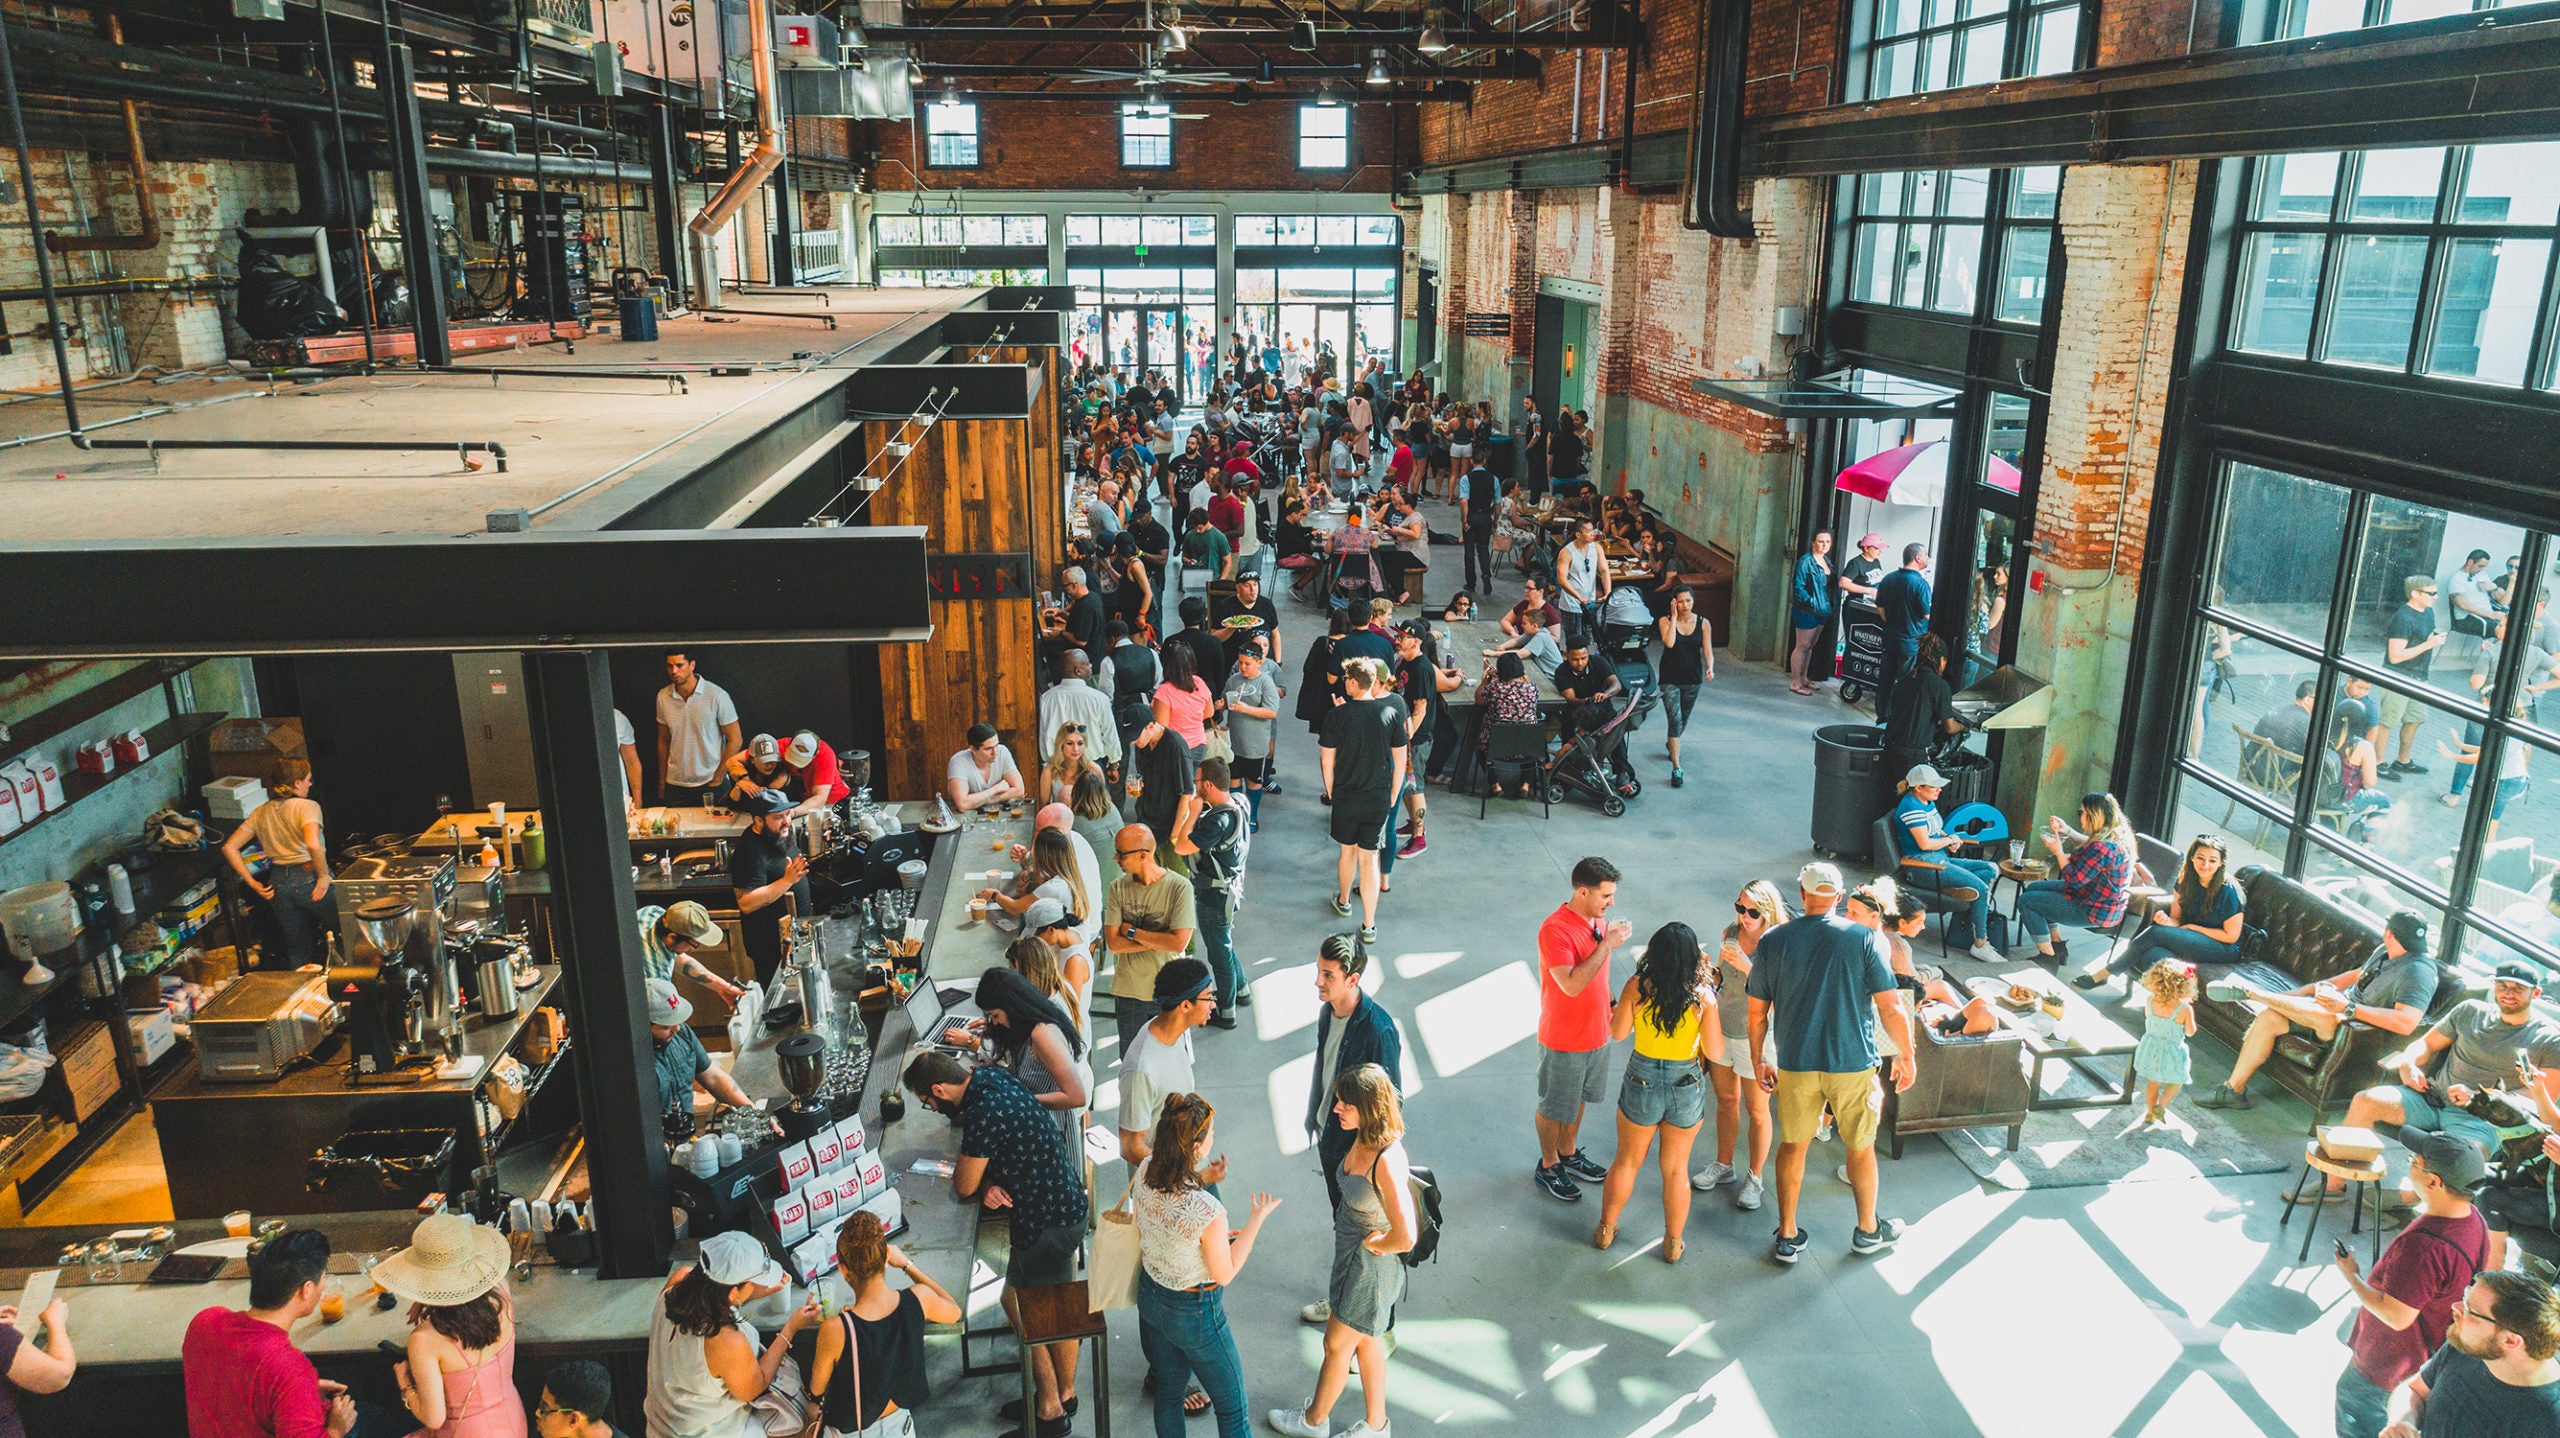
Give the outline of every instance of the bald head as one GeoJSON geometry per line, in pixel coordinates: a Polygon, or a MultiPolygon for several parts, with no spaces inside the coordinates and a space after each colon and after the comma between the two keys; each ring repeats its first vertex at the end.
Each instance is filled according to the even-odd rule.
{"type": "Polygon", "coordinates": [[[1035,815],[1035,830],[1048,829],[1067,831],[1072,829],[1074,815],[1072,810],[1067,804],[1054,802],[1042,806],[1035,815]]]}
{"type": "Polygon", "coordinates": [[[1082,649],[1069,649],[1063,654],[1061,661],[1063,674],[1073,677],[1081,677],[1091,674],[1091,661],[1082,649]]]}

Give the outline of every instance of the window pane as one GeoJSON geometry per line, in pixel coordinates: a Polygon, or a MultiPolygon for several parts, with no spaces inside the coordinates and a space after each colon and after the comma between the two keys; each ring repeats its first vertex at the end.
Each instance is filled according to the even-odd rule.
{"type": "MultiPolygon", "coordinates": [[[[2479,928],[2467,928],[2458,967],[2474,982],[2485,981],[2500,963],[2521,960],[2544,975],[2540,987],[2554,987],[2553,970],[2560,970],[2560,917],[2550,910],[2548,881],[2537,881],[2528,889],[2517,889],[2502,881],[2493,881],[2485,870],[2476,879],[2470,906],[2473,912],[2499,919],[2503,927],[2515,933],[2522,942],[2511,942],[2479,928]]],[[[2511,841],[2499,856],[2532,852],[2511,841]]],[[[2502,864],[2501,880],[2522,877],[2510,864],[2502,864]]],[[[2510,809],[2510,821],[2516,819],[2517,809],[2510,809]]]]}
{"type": "Polygon", "coordinates": [[[1961,170],[1948,173],[1944,214],[1958,217],[1981,217],[1987,213],[1989,177],[1988,170],[1961,170]]]}
{"type": "Polygon", "coordinates": [[[1392,217],[1359,217],[1356,224],[1356,243],[1363,245],[1394,245],[1400,243],[1400,222],[1392,217]]]}
{"type": "Polygon", "coordinates": [[[2426,367],[2427,372],[2516,385],[2524,378],[2551,247],[2550,240],[2502,239],[2458,239],[2449,244],[2437,325],[2426,367]]]}
{"type": "Polygon", "coordinates": [[[2471,12],[2474,7],[2470,0],[2388,0],[2383,23],[2394,24],[2471,12]]]}
{"type": "Polygon", "coordinates": [[[2258,160],[2253,218],[2325,221],[2330,217],[2340,157],[2335,152],[2268,156],[2258,160]]]}
{"type": "MultiPolygon", "coordinates": [[[[2315,843],[2306,847],[2303,883],[2338,904],[2361,912],[2378,931],[2395,910],[2414,909],[2426,921],[2431,943],[2444,932],[2442,899],[2434,895],[2423,895],[2401,884],[2371,873],[2352,861],[2315,843]]],[[[2420,877],[2431,882],[2437,877],[2431,872],[2420,877]]]]}
{"type": "Polygon", "coordinates": [[[1874,33],[1879,39],[1905,34],[1919,28],[1922,22],[1922,6],[1919,0],[1878,0],[1874,33]]]}
{"type": "Polygon", "coordinates": [[[1101,217],[1088,215],[1070,215],[1066,221],[1066,242],[1070,245],[1095,245],[1100,243],[1099,234],[1101,217]]]}
{"type": "Polygon", "coordinates": [[[2271,39],[2295,38],[2335,33],[2362,27],[2365,8],[2363,0],[2295,0],[2271,39]]]}
{"type": "Polygon", "coordinates": [[[1003,225],[1000,216],[965,216],[962,221],[962,243],[971,246],[997,246],[1003,243],[1003,225]]]}
{"type": "Polygon", "coordinates": [[[1899,172],[1863,174],[1858,180],[1856,207],[1859,214],[1866,217],[1891,216],[1903,213],[1903,174],[1899,172]]]}
{"type": "Polygon", "coordinates": [[[1947,677],[1959,688],[1969,687],[1991,672],[2001,661],[2007,614],[2015,521],[2009,516],[1986,507],[1977,511],[1973,573],[1967,581],[1964,653],[1947,677]]]}
{"type": "Polygon", "coordinates": [[[1958,86],[1969,86],[1996,82],[2002,75],[2006,29],[2005,20],[1987,24],[1969,26],[1958,32],[1958,52],[1952,83],[1958,86]]]}
{"type": "Polygon", "coordinates": [[[2307,352],[2324,242],[2321,235],[2295,232],[2268,232],[2248,236],[2239,281],[2239,315],[2233,344],[2243,350],[2301,358],[2307,352]]]}
{"type": "Polygon", "coordinates": [[[2332,307],[2329,341],[2324,358],[2329,362],[2396,369],[2406,366],[2421,288],[2428,241],[2421,237],[2343,236],[2337,295],[2332,307]]]}
{"type": "Polygon", "coordinates": [[[1913,94],[1919,53],[1919,42],[1905,41],[1875,47],[1871,93],[1875,99],[1913,94]]]}
{"type": "Polygon", "coordinates": [[[877,216],[875,223],[877,240],[880,245],[915,245],[921,243],[921,228],[916,216],[887,216],[877,216]]]}
{"type": "Polygon", "coordinates": [[[1270,304],[1276,297],[1276,274],[1271,269],[1238,269],[1236,273],[1237,297],[1240,303],[1255,303],[1270,304]]]}
{"type": "Polygon", "coordinates": [[[1322,246],[1346,246],[1352,243],[1353,227],[1352,218],[1345,216],[1324,216],[1318,218],[1316,223],[1317,245],[1322,246]]]}
{"type": "Polygon", "coordinates": [[[1267,245],[1273,243],[1273,217],[1265,215],[1238,216],[1235,222],[1236,232],[1236,243],[1240,245],[1267,245]]]}
{"type": "Polygon", "coordinates": [[[2031,17],[2027,59],[2027,74],[2037,76],[2067,73],[2076,67],[2080,9],[2075,5],[2039,10],[2031,17]]]}
{"type": "Polygon", "coordinates": [[[2221,550],[2217,558],[2208,602],[2235,615],[2318,646],[2325,643],[2338,559],[2348,519],[2349,493],[2338,486],[2245,464],[2230,467],[2223,509],[2221,550]]]}
{"type": "Polygon", "coordinates": [[[2455,223],[2548,226],[2560,212],[2560,142],[2473,146],[2460,200],[2450,216],[2455,223]]]}
{"type": "Polygon", "coordinates": [[[1140,218],[1140,243],[1152,246],[1173,245],[1180,242],[1180,223],[1177,217],[1161,215],[1147,215],[1140,218]]]}
{"type": "Polygon", "coordinates": [[[1951,224],[1940,227],[1941,239],[1937,281],[1932,299],[1932,307],[1943,312],[1970,314],[1975,311],[1982,229],[1979,225],[1951,224]]]}
{"type": "Polygon", "coordinates": [[[2419,222],[2432,220],[2446,152],[2441,148],[2365,151],[2355,192],[2347,212],[2349,220],[2419,222]]]}
{"type": "Polygon", "coordinates": [[[2494,598],[2486,588],[2500,557],[2521,552],[2524,532],[2513,526],[2385,496],[2372,498],[2360,549],[2355,612],[2351,616],[2347,653],[2397,672],[2402,678],[2468,699],[2470,666],[2493,621],[2494,598]],[[2478,573],[2465,573],[2474,552],[2482,555],[2478,573]],[[2397,642],[2402,658],[2394,663],[2390,647],[2397,642]]]}
{"type": "Polygon", "coordinates": [[[2319,727],[2314,721],[2310,702],[2296,697],[2303,685],[2317,678],[2316,664],[2216,624],[2203,621],[2202,648],[2190,686],[2191,724],[2186,756],[2280,810],[2290,811],[2319,727]]]}
{"type": "Polygon", "coordinates": [[[2009,229],[2005,234],[1999,294],[1995,319],[2028,324],[2039,324],[2043,314],[2053,232],[2040,226],[2009,229]]]}
{"type": "Polygon", "coordinates": [[[1045,246],[1048,242],[1048,223],[1047,216],[1007,216],[1005,224],[1005,244],[1019,246],[1045,246]]]}
{"type": "Polygon", "coordinates": [[[1939,213],[1939,198],[1947,176],[1946,171],[1917,171],[1908,176],[1908,206],[1905,213],[1915,216],[1933,216],[1939,213]]]}
{"type": "Polygon", "coordinates": [[[1892,303],[1892,280],[1897,228],[1892,223],[1858,225],[1856,232],[1850,296],[1852,300],[1883,304],[1892,303]]]}
{"type": "Polygon", "coordinates": [[[2291,826],[2256,814],[2222,792],[2193,777],[2180,778],[2176,814],[2170,833],[2181,848],[2196,835],[2211,833],[2224,837],[2228,848],[2228,861],[2234,870],[2253,866],[2281,871],[2291,826]]]}
{"type": "Polygon", "coordinates": [[[2024,167],[2012,172],[2009,205],[2010,216],[2022,218],[2052,218],[2056,212],[2061,174],[2060,166],[2024,167]]]}
{"type": "Polygon", "coordinates": [[[1954,38],[1953,32],[1943,32],[1935,35],[1923,37],[1919,42],[1919,51],[1914,77],[1915,89],[1924,92],[1947,88],[1953,60],[1954,38]]]}
{"type": "Polygon", "coordinates": [[[1933,226],[1916,224],[1902,226],[1902,249],[1894,303],[1905,308],[1923,308],[1926,302],[1925,289],[1928,276],[1927,259],[1933,226]]]}
{"type": "Polygon", "coordinates": [[[1345,168],[1348,161],[1347,139],[1307,137],[1300,141],[1299,163],[1302,168],[1345,168]]]}
{"type": "Polygon", "coordinates": [[[1304,246],[1315,244],[1315,221],[1313,216],[1276,216],[1275,223],[1276,244],[1304,246]]]}

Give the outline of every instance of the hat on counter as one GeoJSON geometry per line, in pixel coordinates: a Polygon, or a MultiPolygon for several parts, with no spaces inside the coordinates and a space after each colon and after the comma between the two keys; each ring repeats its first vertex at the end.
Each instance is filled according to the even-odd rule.
{"type": "Polygon", "coordinates": [[[1167,1011],[1194,1000],[1210,988],[1212,980],[1207,964],[1199,959],[1183,956],[1165,963],[1156,975],[1153,991],[1154,1000],[1159,1011],[1167,1011]]]}
{"type": "Polygon", "coordinates": [[[761,1286],[779,1286],[788,1282],[786,1271],[771,1258],[761,1243],[746,1231],[732,1230],[712,1235],[701,1242],[697,1265],[705,1277],[726,1287],[749,1283],[761,1286]]]}
{"type": "Polygon", "coordinates": [[[739,812],[750,817],[763,817],[786,812],[795,807],[789,796],[768,787],[746,797],[736,805],[739,812]]]}
{"type": "Polygon", "coordinates": [[[1840,892],[1842,888],[1842,878],[1839,869],[1831,863],[1818,861],[1806,865],[1800,870],[1798,878],[1800,889],[1807,893],[1840,892]]]}
{"type": "Polygon", "coordinates": [[[771,765],[780,761],[781,751],[777,740],[771,734],[758,734],[749,741],[747,752],[753,762],[764,765],[771,765]]]}
{"type": "Polygon", "coordinates": [[[414,1229],[411,1246],[380,1261],[371,1274],[373,1282],[399,1298],[431,1307],[445,1307],[469,1302],[489,1292],[502,1279],[511,1253],[506,1235],[459,1214],[437,1213],[426,1218],[414,1229]]]}
{"type": "Polygon", "coordinates": [[[1878,534],[1870,532],[1859,539],[1855,547],[1862,549],[1871,548],[1881,549],[1884,544],[1883,538],[1878,534]]]}
{"type": "Polygon", "coordinates": [[[1059,927],[1071,927],[1064,905],[1055,899],[1035,898],[1026,909],[1022,917],[1022,933],[1033,934],[1059,927]]]}
{"type": "Polygon", "coordinates": [[[2473,1141],[2447,1133],[2404,1131],[2403,1140],[2415,1158],[2423,1162],[2429,1171],[2454,1192],[2467,1195],[2487,1180],[2489,1175],[2484,1154],[2473,1141]]]}
{"type": "Polygon", "coordinates": [[[1931,765],[1925,763],[1915,766],[1906,774],[1904,783],[1909,787],[1944,787],[1948,782],[1947,778],[1931,765]]]}
{"type": "Polygon", "coordinates": [[[671,981],[653,978],[646,984],[646,1003],[650,1026],[682,1026],[692,1017],[693,1007],[676,989],[671,981]]]}
{"type": "Polygon", "coordinates": [[[2493,975],[2496,980],[2516,983],[2539,989],[2542,985],[2542,979],[2532,966],[2520,960],[2509,959],[2497,965],[2493,975]]]}
{"type": "Polygon", "coordinates": [[[721,947],[725,941],[723,933],[711,919],[705,906],[696,901],[681,901],[666,908],[660,920],[669,933],[703,947],[710,948],[721,947]]]}
{"type": "Polygon", "coordinates": [[[813,731],[803,730],[796,733],[783,753],[783,760],[794,767],[805,767],[813,761],[819,751],[819,742],[813,731]]]}

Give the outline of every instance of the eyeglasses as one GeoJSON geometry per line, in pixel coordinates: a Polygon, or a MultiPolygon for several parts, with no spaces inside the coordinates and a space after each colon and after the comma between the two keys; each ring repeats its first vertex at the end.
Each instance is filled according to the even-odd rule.
{"type": "Polygon", "coordinates": [[[1143,850],[1115,850],[1115,857],[1119,859],[1127,859],[1135,857],[1145,857],[1153,851],[1143,850]]]}
{"type": "Polygon", "coordinates": [[[2467,1301],[2460,1305],[2460,1311],[2462,1315],[2479,1322],[2487,1324],[2494,1328],[2502,1327],[2492,1315],[2482,1313],[2469,1307],[2467,1301]]]}

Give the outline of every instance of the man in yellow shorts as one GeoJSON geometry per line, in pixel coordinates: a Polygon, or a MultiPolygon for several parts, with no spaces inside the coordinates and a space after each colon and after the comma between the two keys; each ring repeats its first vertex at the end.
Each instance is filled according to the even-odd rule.
{"type": "Polygon", "coordinates": [[[1890,969],[1890,950],[1881,934],[1833,913],[1842,897],[1842,877],[1832,864],[1815,862],[1799,872],[1803,916],[1771,930],[1761,941],[1747,985],[1750,1048],[1762,1089],[1775,1093],[1780,1142],[1777,1158],[1778,1229],[1772,1256],[1781,1264],[1795,1264],[1807,1242],[1795,1221],[1807,1156],[1828,1105],[1845,1148],[1857,1219],[1850,1246],[1856,1254],[1880,1253],[1900,1237],[1902,1221],[1877,1217],[1878,1172],[1874,1150],[1882,1109],[1876,1025],[1881,1022],[1896,1041],[1891,1077],[1898,1093],[1911,1085],[1916,1041],[1910,1017],[1890,969]],[[1767,1042],[1774,1034],[1774,1064],[1767,1042]]]}

